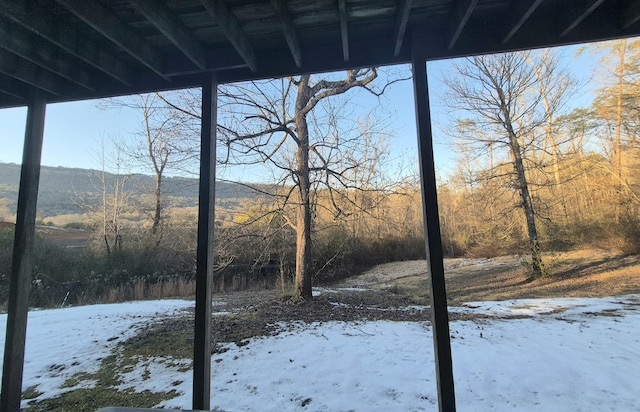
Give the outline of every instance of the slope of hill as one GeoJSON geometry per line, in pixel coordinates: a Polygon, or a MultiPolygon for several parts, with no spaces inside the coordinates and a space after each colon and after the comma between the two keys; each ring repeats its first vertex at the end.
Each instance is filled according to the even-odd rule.
{"type": "MultiPolygon", "coordinates": [[[[102,184],[100,178],[102,171],[87,169],[42,166],[41,171],[40,188],[38,200],[38,213],[48,216],[83,213],[81,203],[96,203],[100,201],[101,197],[102,184]]],[[[165,200],[170,202],[171,206],[182,207],[196,206],[198,202],[198,179],[182,177],[163,177],[163,192],[165,196],[165,200]]],[[[20,175],[20,165],[13,163],[0,163],[0,200],[4,199],[4,205],[10,210],[15,210],[18,194],[20,175]]],[[[216,197],[222,203],[227,199],[252,198],[256,196],[256,192],[241,184],[218,182],[216,186],[216,197]]],[[[125,190],[135,197],[143,196],[152,193],[155,183],[152,175],[133,174],[126,181],[125,190]]],[[[106,172],[105,179],[108,187],[112,187],[117,176],[106,172]]]]}

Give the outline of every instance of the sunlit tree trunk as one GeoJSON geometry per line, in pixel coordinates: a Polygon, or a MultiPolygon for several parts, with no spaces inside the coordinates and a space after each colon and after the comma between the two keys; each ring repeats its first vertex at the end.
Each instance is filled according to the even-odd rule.
{"type": "Polygon", "coordinates": [[[618,56],[619,60],[616,72],[617,77],[616,104],[616,121],[615,150],[616,162],[615,169],[617,177],[616,188],[617,188],[616,221],[619,222],[620,218],[622,202],[622,155],[621,134],[623,114],[623,96],[624,88],[623,88],[625,69],[625,59],[627,47],[627,39],[619,41],[621,42],[618,49],[618,56]]]}
{"type": "Polygon", "coordinates": [[[297,299],[312,299],[312,285],[310,271],[311,247],[311,213],[310,190],[309,151],[309,135],[308,126],[304,109],[310,100],[309,75],[304,75],[300,80],[298,86],[298,93],[296,101],[296,111],[295,122],[297,130],[298,143],[296,149],[296,159],[298,186],[298,196],[296,228],[297,241],[296,246],[296,260],[295,293],[297,299]]]}
{"type": "Polygon", "coordinates": [[[529,190],[529,186],[525,171],[520,144],[512,125],[511,116],[504,96],[504,92],[498,86],[497,90],[501,104],[501,108],[504,118],[504,125],[508,135],[510,149],[516,174],[518,185],[518,189],[521,199],[525,215],[531,255],[532,261],[532,271],[535,277],[541,277],[546,274],[542,258],[535,219],[534,207],[532,201],[529,190]]]}

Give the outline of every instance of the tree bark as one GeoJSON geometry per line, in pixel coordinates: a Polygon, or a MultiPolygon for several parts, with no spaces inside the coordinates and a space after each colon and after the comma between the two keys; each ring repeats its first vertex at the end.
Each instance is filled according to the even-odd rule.
{"type": "Polygon", "coordinates": [[[312,286],[310,270],[311,244],[311,214],[310,191],[309,156],[309,135],[308,126],[304,110],[311,97],[311,91],[309,87],[310,76],[306,75],[301,78],[298,87],[298,93],[296,101],[296,113],[295,120],[298,138],[298,144],[296,150],[296,160],[299,200],[297,208],[296,233],[297,237],[296,246],[296,269],[294,298],[300,300],[307,300],[312,299],[312,286]]]}
{"type": "Polygon", "coordinates": [[[617,194],[616,215],[616,222],[619,223],[620,219],[622,203],[622,191],[623,187],[622,182],[622,167],[621,152],[622,148],[621,141],[622,117],[623,107],[623,94],[624,90],[623,86],[625,69],[625,61],[627,46],[627,41],[623,39],[620,43],[618,52],[619,54],[619,60],[617,70],[617,83],[616,114],[616,135],[615,139],[616,171],[618,180],[616,183],[617,194]]]}
{"type": "Polygon", "coordinates": [[[159,227],[161,219],[161,213],[162,209],[161,204],[161,191],[162,173],[156,173],[155,186],[154,195],[155,201],[154,214],[152,228],[152,232],[156,233],[158,227],[159,227]]]}

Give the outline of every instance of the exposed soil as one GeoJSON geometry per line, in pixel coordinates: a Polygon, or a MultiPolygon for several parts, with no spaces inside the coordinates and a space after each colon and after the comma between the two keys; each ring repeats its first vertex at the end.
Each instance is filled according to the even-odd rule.
{"type": "MultiPolygon", "coordinates": [[[[234,343],[240,346],[246,344],[246,340],[253,337],[274,335],[288,328],[292,322],[303,322],[307,323],[333,321],[354,322],[373,320],[414,321],[428,321],[430,316],[429,307],[407,307],[410,303],[405,298],[383,291],[368,290],[362,291],[325,289],[311,301],[293,304],[282,298],[276,290],[234,292],[226,294],[218,294],[214,296],[214,315],[212,321],[212,347],[214,353],[226,351],[226,343],[234,343]]],[[[192,335],[194,328],[194,320],[192,315],[187,317],[171,319],[159,324],[154,325],[127,342],[135,346],[144,342],[157,347],[159,341],[164,341],[163,336],[183,335],[183,343],[192,343],[192,335]]],[[[168,348],[168,352],[175,356],[175,350],[168,348]]]]}

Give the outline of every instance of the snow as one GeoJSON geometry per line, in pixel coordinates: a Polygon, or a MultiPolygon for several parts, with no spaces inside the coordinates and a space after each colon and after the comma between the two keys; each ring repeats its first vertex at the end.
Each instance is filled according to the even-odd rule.
{"type": "MultiPolygon", "coordinates": [[[[57,396],[70,388],[61,388],[67,379],[81,372],[91,373],[97,371],[101,360],[109,355],[118,342],[133,336],[140,327],[151,321],[175,314],[194,305],[193,301],[175,300],[130,302],[130,303],[86,306],[32,311],[28,315],[25,359],[23,377],[23,389],[36,385],[38,391],[43,393],[36,400],[57,396]]],[[[7,315],[3,313],[0,317],[0,343],[4,349],[7,315]]]]}
{"type": "MultiPolygon", "coordinates": [[[[640,295],[591,299],[532,299],[497,302],[472,302],[450,311],[484,316],[450,323],[458,410],[472,411],[505,410],[546,411],[621,411],[640,410],[640,380],[637,375],[640,368],[640,295]]],[[[431,329],[428,323],[376,321],[279,324],[283,331],[275,336],[254,338],[245,345],[228,344],[226,353],[212,355],[212,407],[233,411],[363,411],[376,410],[437,411],[436,383],[431,329]]],[[[25,388],[34,385],[43,393],[38,399],[57,395],[64,380],[77,372],[91,370],[123,339],[133,334],[144,322],[175,314],[191,306],[193,302],[171,300],[81,307],[30,312],[24,383],[25,388]]],[[[192,376],[185,359],[140,359],[136,368],[123,374],[122,388],[161,391],[175,390],[178,396],[158,406],[189,409],[191,401],[192,376]]],[[[0,337],[4,341],[4,327],[0,337]]],[[[0,320],[6,322],[6,314],[0,320]]]]}

